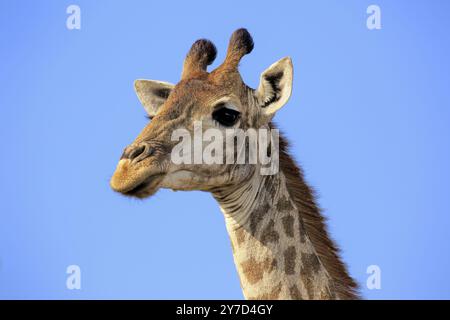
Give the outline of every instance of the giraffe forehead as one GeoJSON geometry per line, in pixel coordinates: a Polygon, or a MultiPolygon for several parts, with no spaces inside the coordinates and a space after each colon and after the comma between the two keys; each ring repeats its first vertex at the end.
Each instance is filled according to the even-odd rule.
{"type": "Polygon", "coordinates": [[[201,77],[203,78],[198,78],[181,81],[176,85],[168,101],[168,104],[187,104],[190,102],[194,102],[201,103],[205,104],[223,95],[231,92],[230,89],[223,85],[213,83],[205,77],[201,77]]]}
{"type": "Polygon", "coordinates": [[[191,79],[180,81],[174,88],[169,97],[161,109],[157,118],[161,121],[168,121],[176,119],[180,120],[186,120],[195,119],[197,115],[201,115],[211,113],[216,105],[225,101],[232,101],[232,103],[242,107],[245,106],[245,101],[242,101],[239,89],[236,90],[235,86],[224,84],[218,84],[206,79],[191,79]]]}

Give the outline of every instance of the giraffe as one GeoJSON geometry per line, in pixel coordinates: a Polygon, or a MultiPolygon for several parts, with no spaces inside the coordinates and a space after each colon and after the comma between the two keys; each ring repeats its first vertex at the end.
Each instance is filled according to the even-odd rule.
{"type": "Polygon", "coordinates": [[[201,121],[203,130],[214,128],[219,130],[260,128],[273,129],[272,116],[290,99],[293,79],[293,66],[290,58],[286,57],[274,63],[261,74],[258,89],[252,89],[244,83],[238,69],[238,65],[243,56],[250,53],[254,46],[253,39],[247,30],[242,28],[232,34],[224,62],[210,73],[206,69],[215,59],[217,51],[213,43],[205,39],[197,40],[192,46],[185,58],[180,81],[175,85],[165,82],[141,79],[135,81],[135,90],[148,115],[150,120],[132,144],[125,148],[110,182],[112,189],[127,196],[142,198],[150,197],[161,188],[176,190],[198,190],[210,192],[217,201],[223,214],[243,294],[246,299],[359,299],[358,288],[339,256],[339,250],[328,235],[325,220],[316,202],[313,191],[305,182],[302,171],[289,154],[286,139],[279,136],[279,170],[276,174],[262,175],[258,170],[261,164],[216,164],[188,163],[174,164],[169,155],[177,142],[171,140],[171,133],[178,128],[184,128],[193,133],[193,121],[201,121]]]}

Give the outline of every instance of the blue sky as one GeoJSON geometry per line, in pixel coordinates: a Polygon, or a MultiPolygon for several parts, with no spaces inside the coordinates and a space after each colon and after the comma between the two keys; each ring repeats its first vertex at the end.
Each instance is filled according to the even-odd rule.
{"type": "Polygon", "coordinates": [[[161,191],[148,201],[139,201],[121,197],[110,190],[108,183],[123,148],[133,140],[147,121],[131,85],[136,78],[147,78],[175,82],[179,80],[183,58],[194,40],[205,37],[214,41],[219,51],[214,67],[222,61],[230,34],[239,27],[246,27],[254,37],[256,49],[242,60],[240,69],[246,83],[256,88],[261,72],[278,59],[289,55],[293,58],[295,73],[292,99],[276,116],[276,122],[292,143],[294,155],[305,171],[307,180],[318,191],[320,204],[329,218],[330,232],[343,250],[343,258],[360,284],[365,298],[378,299],[450,298],[450,282],[447,273],[450,268],[450,142],[450,42],[448,35],[450,4],[446,1],[289,1],[284,4],[269,2],[257,5],[241,1],[214,2],[204,1],[163,2],[159,1],[47,1],[1,1],[0,6],[0,129],[2,156],[0,160],[0,298],[52,298],[75,299],[113,298],[242,299],[241,292],[222,215],[212,197],[207,193],[161,191]],[[81,267],[82,290],[67,290],[66,285],[66,267],[73,264],[81,267]],[[366,9],[372,3],[381,7],[382,30],[367,30],[366,9]],[[81,30],[67,30],[66,9],[72,3],[81,7],[81,30]],[[366,268],[373,264],[381,266],[381,290],[368,290],[366,268]]]}

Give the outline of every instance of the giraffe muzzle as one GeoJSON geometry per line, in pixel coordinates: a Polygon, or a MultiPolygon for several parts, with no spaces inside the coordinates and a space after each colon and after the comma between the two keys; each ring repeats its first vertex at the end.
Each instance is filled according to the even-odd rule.
{"type": "Polygon", "coordinates": [[[109,182],[113,190],[128,196],[143,198],[153,194],[159,189],[159,185],[166,172],[161,168],[165,158],[164,150],[157,142],[147,141],[143,141],[138,143],[134,143],[125,148],[115,171],[109,182]]]}

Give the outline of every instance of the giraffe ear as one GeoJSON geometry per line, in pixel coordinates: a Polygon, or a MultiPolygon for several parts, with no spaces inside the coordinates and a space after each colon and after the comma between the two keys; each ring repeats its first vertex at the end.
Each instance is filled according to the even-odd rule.
{"type": "Polygon", "coordinates": [[[293,66],[290,57],[286,57],[273,64],[261,74],[259,86],[257,90],[258,101],[260,101],[260,107],[263,109],[263,113],[268,116],[271,116],[289,100],[292,91],[293,73],[293,66]]]}
{"type": "Polygon", "coordinates": [[[134,83],[135,90],[138,97],[143,106],[150,117],[155,116],[158,111],[160,107],[167,99],[173,89],[174,85],[166,82],[151,80],[137,79],[134,83]]]}

